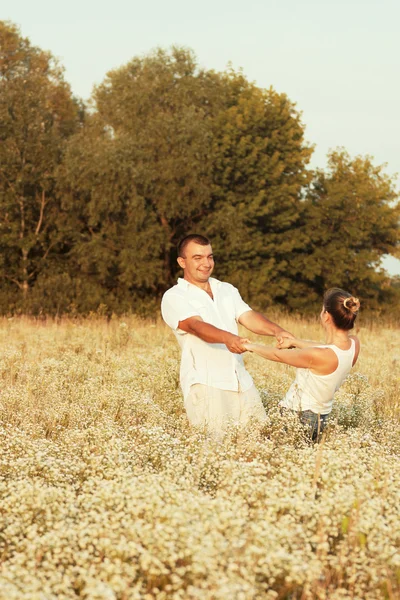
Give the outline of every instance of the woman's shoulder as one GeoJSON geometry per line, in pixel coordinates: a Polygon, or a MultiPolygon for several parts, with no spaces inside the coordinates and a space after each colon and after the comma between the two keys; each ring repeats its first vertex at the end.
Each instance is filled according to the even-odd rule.
{"type": "Polygon", "coordinates": [[[356,362],[357,361],[360,350],[360,345],[361,347],[360,341],[358,337],[354,335],[350,335],[349,337],[355,344],[355,350],[354,357],[352,365],[353,365],[353,367],[356,362]]]}
{"type": "Polygon", "coordinates": [[[310,370],[315,374],[321,376],[331,375],[337,368],[339,363],[337,354],[332,347],[328,345],[321,346],[312,348],[312,351],[314,359],[314,367],[310,370]]]}
{"type": "Polygon", "coordinates": [[[349,338],[350,340],[354,341],[357,350],[357,347],[359,350],[360,346],[360,342],[359,338],[355,335],[350,335],[349,338]]]}

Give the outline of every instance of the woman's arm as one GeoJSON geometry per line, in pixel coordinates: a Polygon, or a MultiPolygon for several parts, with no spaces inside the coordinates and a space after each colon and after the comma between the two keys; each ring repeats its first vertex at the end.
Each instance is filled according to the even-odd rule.
{"type": "Polygon", "coordinates": [[[311,347],[305,348],[297,348],[292,350],[269,347],[259,344],[245,343],[244,346],[248,351],[253,352],[269,360],[286,364],[298,368],[308,368],[317,374],[324,375],[332,373],[338,367],[338,360],[336,355],[331,349],[311,347]]]}
{"type": "Polygon", "coordinates": [[[294,338],[290,339],[284,338],[278,335],[277,338],[277,346],[279,349],[300,348],[298,349],[321,346],[324,343],[319,342],[294,338]]]}

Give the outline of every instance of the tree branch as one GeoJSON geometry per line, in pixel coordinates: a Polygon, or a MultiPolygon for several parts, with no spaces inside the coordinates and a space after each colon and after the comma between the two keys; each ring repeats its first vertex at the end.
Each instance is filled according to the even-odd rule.
{"type": "Polygon", "coordinates": [[[9,275],[4,275],[4,277],[14,283],[21,289],[23,288],[23,284],[22,284],[17,280],[12,277],[8,276],[9,275]]]}
{"type": "Polygon", "coordinates": [[[47,257],[52,248],[57,244],[59,240],[57,240],[50,244],[43,256],[41,257],[39,265],[31,271],[27,278],[29,281],[38,272],[40,267],[47,257]]]}
{"type": "Polygon", "coordinates": [[[40,205],[40,213],[39,220],[36,227],[35,231],[35,235],[38,236],[42,225],[44,214],[44,209],[47,203],[46,204],[45,197],[45,190],[42,190],[41,200],[40,205]]]}

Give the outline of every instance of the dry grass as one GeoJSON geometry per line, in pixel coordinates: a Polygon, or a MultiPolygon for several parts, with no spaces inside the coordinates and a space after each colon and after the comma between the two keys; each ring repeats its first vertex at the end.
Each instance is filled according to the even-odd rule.
{"type": "MultiPolygon", "coordinates": [[[[309,445],[298,422],[283,422],[276,405],[293,378],[293,370],[249,355],[247,361],[268,409],[268,420],[261,428],[255,425],[245,430],[231,430],[220,443],[189,427],[184,414],[178,382],[179,352],[173,336],[163,325],[131,319],[124,320],[47,323],[20,319],[0,321],[0,444],[0,598],[6,600],[105,599],[192,599],[367,600],[400,598],[400,455],[399,331],[394,329],[361,329],[362,352],[357,368],[337,396],[333,422],[322,445],[309,445]]],[[[301,337],[319,337],[317,325],[288,319],[284,325],[301,337]]]]}

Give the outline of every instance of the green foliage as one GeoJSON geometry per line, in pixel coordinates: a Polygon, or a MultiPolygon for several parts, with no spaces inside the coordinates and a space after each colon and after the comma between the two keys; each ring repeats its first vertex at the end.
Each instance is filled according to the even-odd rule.
{"type": "Polygon", "coordinates": [[[39,275],[54,268],[54,264],[62,261],[63,249],[62,218],[60,214],[60,204],[55,188],[57,169],[62,158],[65,141],[76,129],[78,121],[78,105],[73,99],[68,85],[63,80],[62,71],[50,54],[32,46],[28,40],[21,37],[16,27],[0,21],[0,237],[0,275],[4,287],[9,288],[9,295],[14,297],[14,307],[28,308],[30,288],[39,275]]]}
{"type": "Polygon", "coordinates": [[[304,129],[299,115],[285,95],[276,93],[273,89],[265,91],[247,83],[242,77],[231,72],[226,79],[231,87],[236,91],[234,101],[219,115],[216,139],[214,178],[215,188],[213,212],[204,224],[215,241],[216,255],[221,264],[220,272],[234,284],[239,285],[244,294],[258,304],[265,304],[285,295],[291,283],[287,275],[287,265],[294,249],[303,247],[304,243],[301,237],[291,234],[297,224],[302,208],[300,199],[302,187],[309,181],[310,173],[305,169],[313,150],[304,143],[304,129]]]}
{"type": "Polygon", "coordinates": [[[51,54],[31,45],[12,24],[0,22],[0,275],[1,279],[0,310],[6,313],[29,312],[36,314],[88,313],[97,311],[149,313],[157,310],[162,292],[174,283],[178,272],[175,247],[181,236],[195,231],[211,237],[217,262],[215,276],[231,281],[256,308],[278,303],[291,309],[314,310],[325,288],[337,284],[358,293],[373,311],[386,306],[395,311],[400,305],[399,281],[376,269],[383,254],[398,252],[398,208],[394,181],[368,158],[351,158],[343,151],[332,152],[327,172],[307,168],[313,148],[305,142],[301,115],[286,95],[256,87],[242,73],[231,70],[220,73],[199,68],[192,51],[185,49],[157,50],[108,73],[104,81],[95,88],[89,113],[72,97],[62,71],[51,54]]]}
{"type": "Polygon", "coordinates": [[[304,170],[312,150],[303,143],[303,127],[293,106],[286,97],[271,90],[264,92],[248,82],[240,72],[217,73],[199,70],[191,52],[173,47],[170,54],[160,50],[142,59],[135,59],[126,66],[108,74],[105,82],[95,90],[94,99],[97,111],[85,128],[70,144],[65,163],[66,177],[69,192],[66,207],[80,217],[81,232],[73,251],[81,271],[108,289],[115,290],[119,302],[131,298],[135,309],[139,295],[146,297],[158,295],[174,282],[177,272],[175,247],[181,236],[193,230],[203,231],[212,237],[219,263],[218,274],[237,283],[240,270],[252,264],[252,275],[241,283],[247,296],[258,299],[273,298],[282,287],[290,285],[282,277],[291,249],[300,243],[285,235],[297,222],[300,190],[311,176],[304,170]],[[275,288],[270,280],[276,275],[275,288]]]}
{"type": "Polygon", "coordinates": [[[108,74],[105,82],[95,90],[94,97],[97,111],[84,128],[70,143],[64,165],[64,208],[74,215],[75,242],[71,256],[81,272],[90,280],[115,293],[115,310],[118,303],[132,301],[135,309],[141,298],[158,295],[172,283],[175,267],[173,249],[178,238],[205,213],[210,202],[210,160],[209,95],[206,88],[211,86],[212,77],[197,72],[191,51],[173,49],[171,55],[159,51],[143,59],[135,59],[126,66],[108,74]]]}
{"type": "Polygon", "coordinates": [[[399,237],[399,222],[400,206],[396,201],[395,181],[385,174],[381,166],[375,167],[369,157],[358,157],[351,159],[347,152],[341,150],[330,153],[327,173],[317,169],[305,202],[301,232],[307,240],[307,251],[298,254],[291,264],[291,278],[310,291],[307,298],[296,292],[288,300],[289,307],[302,308],[313,299],[319,299],[327,287],[339,286],[352,291],[368,301],[363,307],[378,308],[381,303],[393,301],[396,292],[385,272],[377,270],[382,256],[387,253],[395,253],[399,237]]]}

